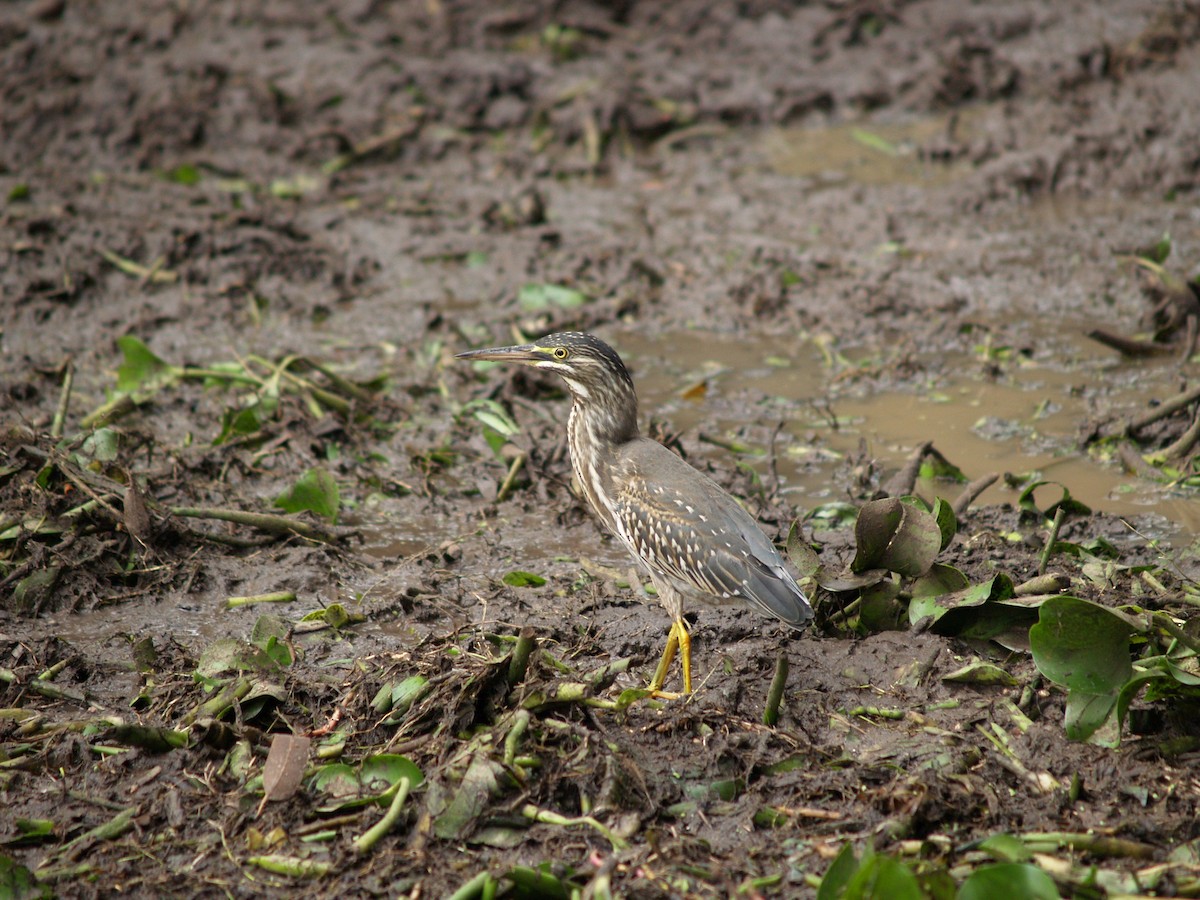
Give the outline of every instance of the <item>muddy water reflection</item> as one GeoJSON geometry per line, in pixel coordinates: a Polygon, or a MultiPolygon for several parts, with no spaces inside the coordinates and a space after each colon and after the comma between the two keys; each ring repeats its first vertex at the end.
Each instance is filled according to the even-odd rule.
{"type": "MultiPolygon", "coordinates": [[[[1064,484],[1075,497],[1097,510],[1128,517],[1158,514],[1190,535],[1200,531],[1200,506],[1191,494],[1135,478],[1115,463],[1094,458],[1079,449],[1079,425],[1095,414],[1088,401],[1117,410],[1141,410],[1151,398],[1176,394],[1178,373],[1174,366],[1127,365],[1082,338],[1078,323],[1066,323],[1056,331],[1060,345],[1043,357],[1003,366],[1003,375],[991,378],[978,358],[931,361],[926,383],[865,394],[835,384],[818,348],[806,340],[785,345],[777,338],[733,338],[701,333],[648,338],[631,333],[613,336],[631,366],[642,397],[642,415],[666,417],[674,429],[730,436],[748,424],[767,428],[782,420],[778,469],[799,510],[809,508],[833,497],[830,475],[838,457],[854,452],[864,438],[871,454],[886,465],[899,466],[919,443],[929,439],[971,479],[992,472],[1032,473],[1064,484]],[[812,437],[818,457],[831,460],[812,465],[805,438],[812,437]],[[813,402],[827,398],[837,426],[813,402]]],[[[981,495],[980,504],[1016,502],[1018,492],[1000,482],[981,495]]],[[[711,446],[704,451],[727,460],[728,451],[711,446]]]]}

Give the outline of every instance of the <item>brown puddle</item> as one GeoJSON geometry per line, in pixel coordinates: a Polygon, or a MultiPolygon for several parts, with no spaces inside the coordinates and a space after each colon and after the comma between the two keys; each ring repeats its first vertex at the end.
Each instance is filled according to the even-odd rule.
{"type": "MultiPolygon", "coordinates": [[[[1089,418],[1088,389],[1102,378],[1112,390],[1104,404],[1115,409],[1141,410],[1151,398],[1177,393],[1175,365],[1123,364],[1109,351],[1086,340],[1074,321],[1054,330],[1060,348],[1045,361],[1029,360],[1007,366],[1002,378],[986,378],[979,360],[960,354],[930,388],[900,386],[869,395],[837,396],[819,350],[810,342],[783,345],[778,339],[748,337],[735,339],[701,332],[647,338],[631,333],[614,338],[633,369],[641,398],[641,418],[664,417],[674,430],[715,435],[734,434],[742,424],[785,422],[777,448],[779,474],[799,511],[835,498],[829,476],[838,459],[814,466],[798,464],[806,455],[805,434],[816,434],[823,456],[853,454],[864,439],[870,454],[886,466],[899,467],[919,443],[929,440],[971,480],[991,472],[1029,475],[1063,484],[1073,496],[1096,510],[1127,517],[1155,514],[1190,534],[1200,531],[1200,507],[1192,494],[1132,476],[1115,463],[1101,460],[1078,448],[1080,424],[1089,418]],[[837,419],[837,428],[809,401],[833,395],[829,407],[837,419]],[[709,387],[700,399],[685,399],[682,394],[706,379],[709,387]],[[775,406],[760,406],[772,397],[780,399],[775,406]]],[[[1020,492],[999,482],[978,498],[980,504],[1015,503],[1020,492]]],[[[724,448],[708,447],[714,459],[731,456],[724,448]]]]}
{"type": "Polygon", "coordinates": [[[924,186],[948,183],[974,170],[974,165],[968,161],[952,164],[927,162],[920,157],[919,148],[944,135],[955,140],[961,140],[985,108],[958,111],[952,115],[927,117],[901,123],[851,122],[812,128],[777,128],[763,134],[760,145],[769,167],[778,174],[813,179],[818,187],[831,186],[851,182],[870,185],[897,184],[918,184],[924,186]]]}

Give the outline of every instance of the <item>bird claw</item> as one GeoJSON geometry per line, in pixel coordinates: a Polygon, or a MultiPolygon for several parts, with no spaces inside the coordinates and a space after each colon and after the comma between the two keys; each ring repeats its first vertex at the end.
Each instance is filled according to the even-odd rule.
{"type": "Polygon", "coordinates": [[[646,696],[648,699],[661,700],[678,700],[686,698],[688,694],[677,692],[667,691],[651,686],[646,690],[646,696]]]}

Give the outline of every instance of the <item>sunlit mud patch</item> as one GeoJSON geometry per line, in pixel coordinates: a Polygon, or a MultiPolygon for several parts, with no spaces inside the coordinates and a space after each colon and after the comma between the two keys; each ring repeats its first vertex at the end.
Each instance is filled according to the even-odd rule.
{"type": "Polygon", "coordinates": [[[968,109],[951,115],[923,118],[904,123],[854,122],[823,127],[774,129],[764,134],[761,145],[769,166],[778,174],[814,179],[818,186],[832,186],[850,182],[873,185],[894,184],[916,184],[928,186],[948,183],[973,171],[975,165],[968,160],[949,163],[925,160],[920,150],[941,137],[960,141],[970,131],[971,123],[980,113],[968,109]]]}

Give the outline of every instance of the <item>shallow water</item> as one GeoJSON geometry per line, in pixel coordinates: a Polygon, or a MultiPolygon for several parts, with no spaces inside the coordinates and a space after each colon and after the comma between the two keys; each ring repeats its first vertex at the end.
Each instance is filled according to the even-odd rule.
{"type": "MultiPolygon", "coordinates": [[[[1004,367],[1002,376],[990,377],[979,358],[953,359],[923,385],[901,383],[872,392],[830,386],[837,378],[822,365],[823,353],[811,342],[782,346],[778,339],[688,333],[647,338],[632,333],[615,337],[632,368],[640,391],[643,417],[662,416],[675,430],[731,435],[746,423],[783,424],[777,443],[779,475],[801,512],[831,498],[830,475],[842,456],[856,452],[860,439],[887,470],[901,466],[916,446],[927,439],[971,480],[992,472],[1028,475],[1058,482],[1093,509],[1124,517],[1161,516],[1156,532],[1200,532],[1200,507],[1192,493],[1136,478],[1118,465],[1079,449],[1078,426],[1092,414],[1088,404],[1097,383],[1104,382],[1106,407],[1132,410],[1143,409],[1150,398],[1176,394],[1178,374],[1174,364],[1123,363],[1109,350],[1083,338],[1079,322],[1065,321],[1053,330],[1055,347],[1004,367]],[[805,435],[816,436],[819,464],[812,466],[805,435]],[[810,401],[830,395],[827,412],[810,401]]],[[[977,504],[1015,503],[1020,492],[1000,481],[981,495],[977,504]]],[[[729,451],[708,445],[704,452],[729,458],[729,451]]],[[[949,484],[946,488],[952,499],[958,488],[949,484]]]]}

